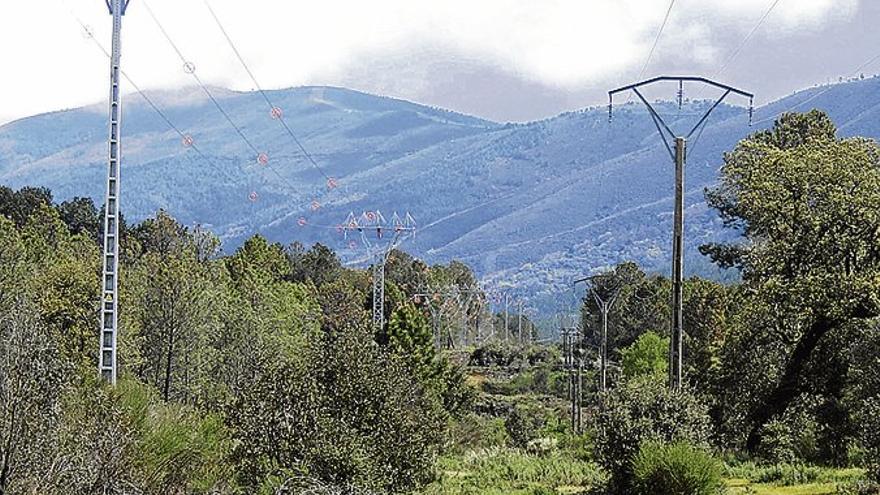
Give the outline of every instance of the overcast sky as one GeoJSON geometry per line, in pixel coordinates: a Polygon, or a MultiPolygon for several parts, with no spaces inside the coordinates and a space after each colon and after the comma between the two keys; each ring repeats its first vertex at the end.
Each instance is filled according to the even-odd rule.
{"type": "MultiPolygon", "coordinates": [[[[303,85],[336,85],[408,99],[498,120],[530,120],[606,101],[606,90],[637,78],[669,5],[669,0],[247,0],[209,0],[263,86],[273,88],[303,85]]],[[[814,84],[838,79],[880,52],[880,0],[781,0],[764,24],[723,73],[717,74],[774,0],[677,0],[646,75],[694,73],[714,77],[756,93],[761,103],[814,84]]],[[[97,39],[109,47],[111,19],[102,0],[0,0],[0,123],[42,112],[79,106],[107,99],[107,59],[83,34],[75,16],[91,27],[97,39]]],[[[151,7],[205,82],[242,90],[253,89],[248,77],[237,63],[202,0],[148,0],[151,7]]],[[[140,86],[149,89],[168,89],[193,84],[146,10],[144,0],[131,0],[123,31],[123,67],[140,86]]],[[[880,72],[880,61],[863,69],[867,73],[880,72]]]]}

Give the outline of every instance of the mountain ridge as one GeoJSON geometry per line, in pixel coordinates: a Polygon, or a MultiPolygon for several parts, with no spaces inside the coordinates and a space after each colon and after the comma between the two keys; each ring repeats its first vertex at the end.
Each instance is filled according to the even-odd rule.
{"type": "MultiPolygon", "coordinates": [[[[266,92],[284,112],[285,119],[322,168],[316,171],[272,118],[259,93],[228,91],[217,98],[244,132],[270,156],[269,165],[262,168],[209,101],[195,98],[198,87],[157,95],[167,115],[182,131],[191,133],[210,163],[185,146],[136,94],[126,97],[123,181],[123,211],[134,222],[165,208],[186,224],[198,223],[213,228],[228,250],[258,231],[279,242],[326,243],[350,261],[362,257],[361,247],[352,250],[334,229],[351,210],[412,211],[423,228],[404,248],[435,263],[457,259],[470,263],[491,286],[512,285],[535,305],[553,304],[573,277],[630,258],[653,270],[667,270],[672,196],[671,163],[644,108],[634,103],[619,106],[610,125],[605,107],[589,107],[528,123],[501,123],[402,100],[334,87],[309,86],[266,92]],[[325,176],[337,178],[342,187],[328,190],[325,176]],[[253,191],[259,201],[247,201],[253,191]]],[[[689,156],[687,176],[687,272],[726,278],[695,251],[700,243],[734,238],[703,202],[702,191],[716,182],[721,155],[749,133],[772,126],[771,116],[800,102],[827,110],[845,135],[880,136],[874,117],[880,116],[880,81],[872,78],[804,90],[756,109],[756,126],[749,128],[745,108],[721,104],[689,156]]],[[[95,105],[21,119],[0,127],[0,181],[8,186],[39,185],[50,187],[59,199],[88,195],[102,202],[106,119],[95,105]]],[[[687,101],[683,108],[661,101],[656,107],[676,125],[707,108],[709,100],[687,101]]]]}

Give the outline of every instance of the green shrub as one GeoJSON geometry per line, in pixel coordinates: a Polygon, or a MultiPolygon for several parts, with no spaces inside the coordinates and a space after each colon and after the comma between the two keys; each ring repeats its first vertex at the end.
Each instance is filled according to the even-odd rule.
{"type": "Polygon", "coordinates": [[[597,458],[611,474],[615,488],[619,491],[625,491],[632,477],[631,461],[645,441],[658,441],[668,443],[683,442],[700,447],[707,447],[711,428],[706,406],[689,391],[673,392],[664,384],[648,377],[629,381],[609,392],[602,410],[598,413],[596,443],[597,458]]]}
{"type": "Polygon", "coordinates": [[[868,471],[868,476],[874,481],[880,483],[880,397],[874,397],[865,401],[860,414],[860,438],[864,450],[865,466],[868,471]]]}
{"type": "Polygon", "coordinates": [[[567,396],[567,378],[562,372],[553,371],[552,367],[548,365],[541,365],[532,370],[516,374],[508,380],[501,380],[495,379],[486,381],[482,385],[482,389],[489,394],[508,395],[508,396],[530,394],[551,395],[563,398],[567,396]]]}
{"type": "Polygon", "coordinates": [[[507,345],[499,342],[493,342],[473,349],[468,362],[471,366],[494,367],[509,367],[524,368],[530,366],[536,366],[544,364],[556,364],[561,359],[559,351],[554,348],[539,346],[531,346],[527,347],[507,345]]]}
{"type": "Polygon", "coordinates": [[[790,486],[813,483],[843,483],[856,481],[863,476],[863,471],[859,469],[839,469],[801,464],[791,464],[783,463],[779,464],[763,465],[752,462],[746,462],[725,466],[725,476],[729,478],[746,479],[754,483],[772,484],[782,486],[790,486]]]}
{"type": "Polygon", "coordinates": [[[419,493],[427,495],[451,495],[551,493],[559,493],[558,487],[577,488],[580,494],[605,493],[608,475],[594,463],[580,461],[563,453],[555,452],[548,455],[533,455],[518,449],[504,448],[490,448],[471,452],[460,458],[446,458],[439,460],[439,478],[419,493]]]}
{"type": "Polygon", "coordinates": [[[546,412],[539,404],[529,403],[517,404],[505,420],[505,427],[510,438],[511,444],[516,447],[525,448],[530,442],[539,438],[541,432],[547,423],[546,412]]]}
{"type": "Polygon", "coordinates": [[[837,495],[880,495],[880,484],[869,480],[860,480],[837,486],[837,495]]]}
{"type": "Polygon", "coordinates": [[[234,433],[236,442],[232,457],[237,463],[237,476],[246,493],[252,493],[282,469],[302,470],[318,481],[338,486],[354,486],[384,493],[408,492],[432,479],[435,456],[447,434],[448,417],[435,396],[423,393],[404,362],[373,343],[372,327],[363,325],[342,327],[325,334],[322,342],[315,342],[301,348],[298,358],[274,362],[255,370],[255,378],[228,409],[227,420],[234,433]]]}
{"type": "Polygon", "coordinates": [[[632,464],[634,493],[639,495],[674,494],[701,495],[712,495],[717,493],[722,485],[722,466],[720,462],[701,450],[685,443],[679,443],[667,445],[659,442],[646,442],[641,447],[632,464]]]}
{"type": "Polygon", "coordinates": [[[790,426],[784,422],[779,420],[773,420],[762,427],[761,436],[761,440],[757,454],[760,458],[769,463],[777,464],[784,463],[793,463],[797,460],[797,456],[795,452],[795,437],[792,432],[790,426]]]}
{"type": "Polygon", "coordinates": [[[509,439],[504,419],[484,416],[477,414],[471,413],[454,422],[450,431],[451,447],[452,452],[463,452],[467,450],[473,450],[506,445],[509,439]]]}

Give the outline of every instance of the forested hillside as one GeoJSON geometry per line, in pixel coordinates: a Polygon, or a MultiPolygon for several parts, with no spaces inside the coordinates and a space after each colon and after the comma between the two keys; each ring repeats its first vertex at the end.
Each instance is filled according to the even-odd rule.
{"type": "MultiPolygon", "coordinates": [[[[489,284],[513,283],[537,306],[557,308],[556,294],[578,275],[631,258],[650,270],[665,270],[669,260],[672,182],[671,168],[649,116],[634,102],[618,110],[609,125],[605,108],[592,108],[533,123],[503,125],[415,104],[333,88],[311,87],[272,92],[272,97],[319,166],[311,165],[255,93],[216,92],[245,134],[269,159],[263,166],[199,90],[152,94],[152,98],[192,140],[205,157],[184,144],[137,94],[129,96],[126,105],[122,204],[130,219],[141,221],[163,207],[187,226],[198,224],[214,231],[231,251],[256,232],[281,242],[322,243],[338,251],[344,261],[363,259],[363,251],[351,249],[334,228],[352,211],[411,211],[420,224],[419,236],[406,249],[432,262],[465,261],[489,284]],[[327,188],[328,178],[338,181],[339,187],[327,188]]],[[[102,199],[106,130],[103,105],[18,120],[0,128],[0,180],[13,187],[46,186],[62,201],[79,195],[102,199]]],[[[706,207],[702,192],[717,182],[722,153],[751,131],[744,108],[721,106],[690,151],[687,181],[688,272],[724,280],[737,275],[721,272],[698,255],[699,244],[726,238],[717,215],[706,207]]],[[[792,108],[805,111],[813,107],[825,108],[844,135],[880,136],[876,123],[878,79],[873,78],[807,90],[757,109],[755,129],[769,128],[778,112],[792,108]]],[[[710,101],[688,101],[682,109],[670,103],[661,105],[661,112],[683,130],[710,101]]]]}
{"type": "Polygon", "coordinates": [[[120,382],[114,387],[98,379],[100,283],[100,211],[90,199],[57,200],[47,188],[0,188],[0,495],[122,495],[461,494],[809,494],[874,495],[880,492],[880,214],[880,146],[872,139],[842,136],[826,113],[786,114],[769,130],[755,132],[726,150],[717,184],[704,193],[707,204],[731,233],[699,248],[709,261],[740,275],[732,285],[693,276],[684,285],[684,387],[669,387],[670,281],[633,262],[616,263],[591,282],[590,290],[602,298],[617,294],[605,334],[596,298],[580,300],[579,334],[563,347],[556,339],[540,342],[529,319],[515,325],[488,310],[485,293],[448,299],[426,287],[475,286],[476,273],[464,263],[430,264],[397,250],[388,261],[385,325],[372,322],[370,271],[347,268],[331,248],[255,235],[226,250],[211,229],[187,227],[163,209],[122,227],[120,298],[120,382]],[[604,390],[599,379],[603,335],[607,334],[608,382],[604,390]]]}

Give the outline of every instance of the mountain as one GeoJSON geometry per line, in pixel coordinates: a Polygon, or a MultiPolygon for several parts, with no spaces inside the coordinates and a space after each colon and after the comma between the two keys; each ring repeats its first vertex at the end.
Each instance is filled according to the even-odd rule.
{"type": "MultiPolygon", "coordinates": [[[[256,150],[270,158],[264,166],[199,88],[150,93],[150,97],[182,132],[191,135],[201,155],[174,131],[137,94],[126,97],[123,126],[122,206],[129,220],[139,221],[164,207],[184,223],[205,225],[221,236],[228,251],[256,232],[281,242],[325,243],[350,260],[364,259],[363,245],[343,239],[336,228],[351,211],[411,212],[419,224],[418,235],[403,248],[434,263],[460,259],[472,265],[489,285],[513,288],[535,305],[565,306],[572,278],[623,260],[636,260],[651,270],[667,270],[671,250],[672,164],[643,105],[631,102],[618,108],[610,124],[606,108],[590,108],[527,124],[502,124],[399,100],[330,87],[305,87],[268,92],[269,99],[284,111],[285,121],[319,166],[311,164],[270,111],[260,94],[212,88],[212,92],[256,150]],[[328,188],[328,177],[339,182],[338,188],[328,188]]],[[[755,110],[756,125],[750,128],[745,108],[721,104],[700,136],[689,143],[686,206],[687,272],[729,279],[697,253],[699,244],[733,237],[703,201],[703,190],[716,182],[722,154],[751,132],[771,126],[773,116],[800,103],[799,111],[819,107],[829,112],[844,134],[880,137],[880,77],[808,89],[755,110]]],[[[100,204],[103,197],[106,145],[106,106],[95,105],[23,119],[0,127],[0,182],[7,186],[42,185],[51,188],[59,200],[90,195],[100,204]]],[[[686,131],[713,102],[695,99],[682,106],[660,101],[655,104],[676,130],[686,131]]]]}

